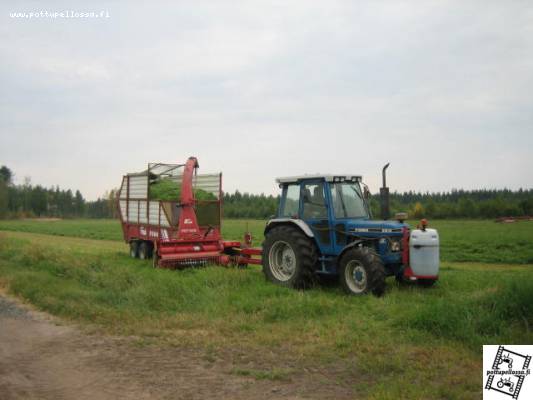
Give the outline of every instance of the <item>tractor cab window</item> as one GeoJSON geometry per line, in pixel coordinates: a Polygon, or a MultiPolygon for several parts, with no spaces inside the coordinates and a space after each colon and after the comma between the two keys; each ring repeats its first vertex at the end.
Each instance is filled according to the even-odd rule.
{"type": "Polygon", "coordinates": [[[307,184],[303,186],[303,219],[322,218],[327,218],[327,210],[325,202],[324,189],[323,183],[319,183],[315,184],[307,184]]]}
{"type": "Polygon", "coordinates": [[[359,183],[339,182],[331,185],[331,193],[334,211],[336,218],[368,218],[368,212],[363,199],[363,195],[359,183]]]}
{"type": "Polygon", "coordinates": [[[300,184],[291,184],[286,187],[286,195],[283,204],[283,208],[281,213],[281,217],[297,217],[299,212],[300,192],[300,184]]]}

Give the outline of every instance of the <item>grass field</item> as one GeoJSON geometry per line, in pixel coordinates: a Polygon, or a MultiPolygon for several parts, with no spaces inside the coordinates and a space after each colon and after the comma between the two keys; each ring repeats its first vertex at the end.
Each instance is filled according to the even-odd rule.
{"type": "MultiPolygon", "coordinates": [[[[336,285],[326,284],[307,291],[296,291],[275,286],[265,281],[259,268],[239,269],[212,267],[180,271],[154,270],[150,262],[129,259],[117,221],[73,220],[52,222],[26,221],[0,221],[0,234],[0,285],[45,311],[82,324],[88,329],[122,335],[134,335],[139,345],[195,346],[204,351],[207,361],[229,352],[244,361],[233,373],[258,379],[289,380],[305,369],[322,368],[334,372],[339,384],[351,387],[355,396],[374,399],[421,398],[466,399],[481,397],[482,344],[533,344],[533,274],[531,260],[533,224],[529,222],[505,225],[484,221],[435,221],[442,238],[444,260],[438,285],[430,289],[399,285],[389,278],[386,296],[346,297],[336,285]],[[498,242],[512,243],[497,249],[498,242]],[[458,260],[482,261],[465,263],[458,260]]],[[[224,229],[227,238],[241,238],[246,222],[227,220],[224,229]]],[[[249,228],[259,240],[265,222],[249,221],[249,228]]]]}
{"type": "MultiPolygon", "coordinates": [[[[520,222],[512,224],[502,224],[484,220],[437,220],[431,221],[431,226],[439,230],[441,245],[441,259],[445,261],[526,264],[533,264],[533,222],[520,222]]],[[[115,240],[119,241],[123,240],[120,224],[115,220],[57,220],[53,221],[25,220],[0,220],[0,230],[28,232],[94,239],[115,240]]],[[[255,245],[260,245],[263,239],[263,230],[265,226],[265,221],[253,220],[225,220],[223,226],[223,236],[228,239],[242,239],[244,231],[248,229],[253,233],[255,245]]],[[[411,226],[415,226],[416,222],[411,222],[411,226]]]]}

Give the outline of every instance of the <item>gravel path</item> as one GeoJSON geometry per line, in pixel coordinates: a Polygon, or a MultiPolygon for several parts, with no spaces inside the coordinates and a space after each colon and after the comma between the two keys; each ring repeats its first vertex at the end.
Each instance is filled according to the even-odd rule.
{"type": "Polygon", "coordinates": [[[0,318],[8,318],[27,319],[31,319],[31,317],[27,310],[26,310],[21,307],[16,305],[16,303],[0,295],[0,318]]]}
{"type": "Polygon", "coordinates": [[[247,399],[353,399],[353,393],[330,380],[326,383],[322,374],[300,374],[286,382],[259,380],[230,373],[234,368],[232,356],[206,360],[205,354],[197,350],[181,348],[152,346],[144,347],[134,346],[129,339],[85,334],[75,327],[66,325],[61,321],[46,314],[35,312],[0,293],[0,400],[71,400],[99,400],[118,399],[129,400],[158,399],[247,399]]]}

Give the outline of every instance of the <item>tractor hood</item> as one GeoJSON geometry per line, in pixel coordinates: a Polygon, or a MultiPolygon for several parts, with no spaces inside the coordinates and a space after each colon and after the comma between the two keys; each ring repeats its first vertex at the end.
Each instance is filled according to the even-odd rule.
{"type": "Polygon", "coordinates": [[[363,234],[367,233],[372,234],[401,234],[404,227],[409,227],[409,225],[405,223],[401,223],[397,221],[387,220],[367,220],[355,219],[349,221],[346,226],[347,230],[354,233],[359,234],[363,234]]]}

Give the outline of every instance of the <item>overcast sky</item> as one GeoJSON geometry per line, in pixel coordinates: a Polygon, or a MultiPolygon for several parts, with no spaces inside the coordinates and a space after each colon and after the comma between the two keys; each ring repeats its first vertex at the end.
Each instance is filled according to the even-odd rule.
{"type": "Polygon", "coordinates": [[[223,171],[225,190],[277,193],[274,177],[307,173],[361,173],[374,192],[378,191],[381,166],[390,161],[389,185],[392,190],[433,190],[533,187],[533,2],[529,1],[290,1],[192,1],[163,2],[99,1],[2,1],[0,31],[0,162],[14,170],[18,184],[30,175],[33,183],[79,189],[91,200],[119,184],[124,173],[142,170],[149,161],[182,162],[190,155],[198,156],[202,172],[223,171]],[[110,18],[12,18],[9,13],[42,11],[107,12],[110,18]]]}

